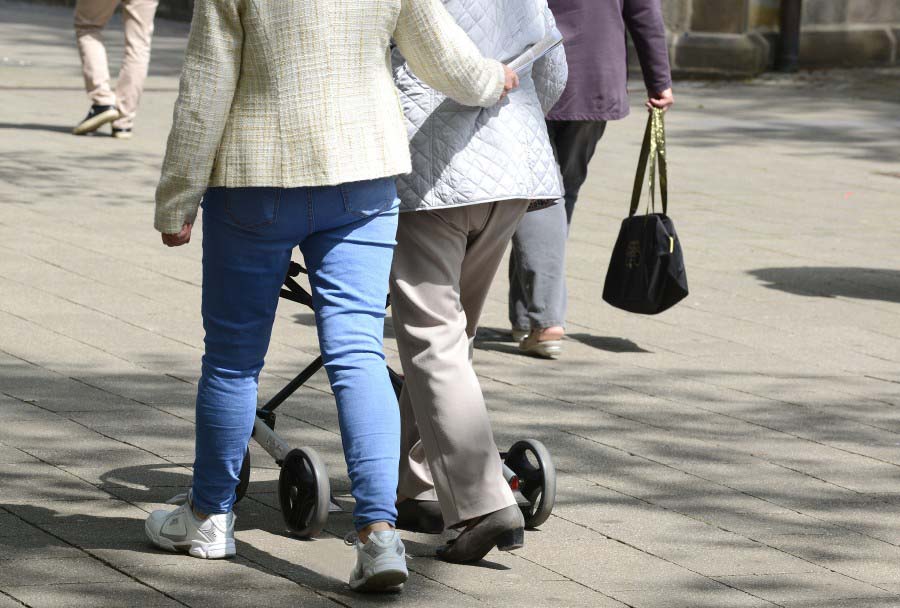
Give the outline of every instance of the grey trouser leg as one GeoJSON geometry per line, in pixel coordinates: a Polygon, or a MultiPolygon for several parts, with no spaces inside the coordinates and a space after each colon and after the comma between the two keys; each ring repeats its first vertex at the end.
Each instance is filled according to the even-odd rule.
{"type": "Polygon", "coordinates": [[[606,121],[547,121],[548,132],[562,174],[565,196],[556,205],[526,214],[514,235],[509,270],[509,318],[512,326],[517,329],[544,328],[565,325],[567,298],[565,279],[565,254],[568,231],[578,194],[587,176],[588,165],[605,130],[606,121]]]}
{"type": "Polygon", "coordinates": [[[405,378],[400,400],[402,430],[398,497],[425,500],[439,499],[444,521],[448,527],[517,504],[504,478],[481,388],[471,362],[471,344],[494,276],[517,223],[529,205],[527,200],[513,200],[436,210],[401,213],[390,286],[393,323],[405,378]]]}

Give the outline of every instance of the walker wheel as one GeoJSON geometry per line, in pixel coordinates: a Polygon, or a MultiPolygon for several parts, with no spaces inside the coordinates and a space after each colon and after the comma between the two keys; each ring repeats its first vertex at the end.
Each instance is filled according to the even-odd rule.
{"type": "Polygon", "coordinates": [[[519,477],[519,489],[529,504],[520,505],[527,528],[534,528],[542,524],[549,518],[555,502],[556,490],[556,472],[550,453],[542,443],[536,440],[529,439],[516,442],[508,451],[504,463],[519,477]]]}
{"type": "Polygon", "coordinates": [[[235,494],[236,494],[235,504],[241,501],[245,495],[249,486],[250,481],[251,459],[248,447],[245,453],[239,476],[239,482],[236,488],[235,494]]]}
{"type": "Polygon", "coordinates": [[[330,486],[326,468],[320,457],[313,449],[307,447],[290,450],[283,462],[279,479],[278,494],[284,520],[290,533],[299,537],[308,538],[316,536],[324,527],[328,515],[330,503],[330,486]]]}

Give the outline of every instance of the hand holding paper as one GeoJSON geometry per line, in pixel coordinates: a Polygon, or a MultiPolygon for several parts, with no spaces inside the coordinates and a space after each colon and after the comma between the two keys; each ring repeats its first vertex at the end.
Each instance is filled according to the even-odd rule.
{"type": "Polygon", "coordinates": [[[513,90],[519,86],[519,77],[517,73],[507,65],[504,65],[505,79],[504,90],[500,98],[502,100],[513,90]]]}
{"type": "Polygon", "coordinates": [[[559,32],[554,30],[542,39],[526,50],[520,55],[508,63],[509,67],[520,74],[522,73],[536,61],[558,46],[563,42],[563,37],[559,32]]]}

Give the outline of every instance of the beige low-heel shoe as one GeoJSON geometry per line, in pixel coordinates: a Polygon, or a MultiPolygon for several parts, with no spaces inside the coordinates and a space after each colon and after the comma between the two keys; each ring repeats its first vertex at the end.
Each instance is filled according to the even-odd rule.
{"type": "Polygon", "coordinates": [[[530,330],[526,330],[514,328],[511,331],[512,340],[518,344],[523,340],[529,336],[530,330]]]}
{"type": "Polygon", "coordinates": [[[526,354],[547,359],[558,359],[562,351],[562,339],[540,340],[541,332],[534,332],[519,342],[519,347],[520,351],[526,354]]]}

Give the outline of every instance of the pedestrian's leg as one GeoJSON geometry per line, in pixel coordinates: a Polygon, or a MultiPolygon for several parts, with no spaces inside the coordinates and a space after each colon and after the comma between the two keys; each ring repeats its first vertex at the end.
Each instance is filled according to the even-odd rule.
{"type": "Polygon", "coordinates": [[[512,247],[515,257],[510,264],[510,273],[515,276],[518,284],[526,296],[513,301],[516,315],[512,320],[514,326],[525,329],[541,329],[565,326],[566,291],[565,286],[565,265],[567,222],[565,204],[558,203],[550,207],[526,213],[519,224],[512,239],[512,247]]]}
{"type": "Polygon", "coordinates": [[[522,344],[524,351],[545,356],[558,356],[561,345],[559,341],[564,332],[567,303],[567,291],[565,279],[566,240],[577,197],[587,175],[588,164],[605,129],[606,121],[548,121],[548,130],[562,175],[565,192],[564,199],[552,207],[526,214],[513,238],[513,253],[510,259],[511,286],[509,300],[509,316],[513,327],[533,329],[527,343],[522,344]]]}
{"type": "Polygon", "coordinates": [[[279,191],[271,188],[217,189],[208,190],[203,203],[203,277],[202,316],[206,333],[205,347],[196,405],[196,451],[194,467],[193,492],[195,510],[205,514],[226,513],[232,509],[244,454],[250,438],[257,404],[258,378],[269,343],[281,285],[287,271],[292,247],[300,238],[291,225],[290,206],[282,202],[279,214],[279,191]],[[239,207],[240,214],[229,212],[239,207]],[[278,224],[272,222],[278,213],[278,224]]]}
{"type": "Polygon", "coordinates": [[[258,377],[268,345],[280,287],[288,266],[292,247],[301,237],[290,232],[296,227],[303,229],[305,214],[282,213],[280,225],[276,220],[281,190],[271,188],[216,188],[206,191],[203,202],[203,271],[202,314],[205,331],[205,351],[196,402],[196,445],[192,489],[188,500],[174,508],[152,511],[145,522],[145,532],[153,543],[164,549],[186,551],[194,557],[216,559],[235,555],[233,504],[241,467],[255,417],[258,377]]]}
{"type": "Polygon", "coordinates": [[[565,204],[567,216],[567,225],[570,225],[574,210],[580,190],[586,179],[589,164],[594,154],[598,143],[604,134],[607,121],[563,121],[555,131],[555,148],[560,166],[565,193],[565,204]]]}
{"type": "Polygon", "coordinates": [[[419,501],[437,501],[438,497],[435,491],[433,479],[417,426],[408,388],[405,385],[399,400],[401,421],[401,442],[398,490],[398,500],[411,499],[419,501]]]}
{"type": "Polygon", "coordinates": [[[408,392],[446,525],[453,526],[505,508],[516,503],[510,490],[503,482],[500,463],[478,380],[470,362],[466,315],[461,304],[459,280],[470,232],[470,209],[463,208],[407,213],[402,215],[398,232],[398,246],[391,275],[392,315],[408,392]]]}
{"type": "MultiPolygon", "coordinates": [[[[508,281],[509,285],[508,302],[508,314],[515,341],[520,339],[517,335],[527,335],[531,327],[531,323],[528,312],[534,308],[532,303],[533,287],[525,281],[527,265],[521,258],[527,254],[527,250],[517,239],[513,238],[508,267],[508,281]]],[[[558,155],[555,142],[555,132],[561,123],[557,121],[547,121],[546,126],[553,154],[558,163],[558,155]]],[[[532,219],[528,216],[538,212],[534,211],[521,220],[532,219]]],[[[565,199],[559,198],[556,205],[563,203],[565,199]]]]}
{"type": "Polygon", "coordinates": [[[102,31],[113,14],[118,2],[107,0],[77,0],[74,15],[74,24],[77,42],[82,64],[85,87],[92,105],[116,105],[116,98],[111,88],[106,50],[102,40],[102,31]]]}
{"type": "Polygon", "coordinates": [[[445,526],[426,453],[416,422],[408,387],[404,386],[400,396],[401,438],[397,507],[398,511],[397,528],[411,531],[434,534],[443,532],[445,526]]]}
{"type": "MultiPolygon", "coordinates": [[[[300,244],[311,283],[321,351],[337,405],[344,453],[356,505],[354,511],[354,524],[358,531],[379,522],[395,525],[400,439],[400,425],[398,403],[388,375],[383,349],[383,333],[388,280],[395,241],[399,202],[391,180],[392,193],[387,210],[358,218],[344,205],[345,187],[316,189],[312,202],[317,230],[300,244]]],[[[372,206],[380,211],[384,190],[379,185],[384,180],[377,180],[372,187],[372,206]]],[[[355,196],[365,202],[365,186],[357,185],[353,192],[355,196]]]]}
{"type": "Polygon", "coordinates": [[[530,200],[498,202],[484,206],[489,212],[481,228],[470,236],[460,275],[460,298],[467,322],[466,332],[470,340],[474,340],[479,322],[489,290],[511,238],[524,217],[538,212],[526,213],[530,200]]]}
{"type": "Polygon", "coordinates": [[[527,299],[529,292],[520,278],[520,269],[523,263],[518,259],[521,254],[514,241],[511,249],[508,267],[508,283],[509,287],[508,302],[508,317],[515,341],[522,335],[526,335],[531,326],[528,317],[528,304],[527,299]]]}
{"type": "Polygon", "coordinates": [[[113,125],[114,129],[131,129],[147,75],[149,66],[155,13],[158,5],[158,0],[125,0],[123,4],[123,23],[125,39],[125,54],[116,85],[116,95],[121,116],[113,125]]]}

